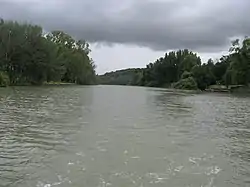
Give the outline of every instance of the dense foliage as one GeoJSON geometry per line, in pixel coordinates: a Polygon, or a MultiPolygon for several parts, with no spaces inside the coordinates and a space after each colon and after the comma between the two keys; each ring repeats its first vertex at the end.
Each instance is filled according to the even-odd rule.
{"type": "Polygon", "coordinates": [[[157,59],[155,63],[151,63],[146,66],[146,68],[143,73],[142,84],[148,86],[164,86],[164,85],[168,86],[172,84],[173,83],[180,81],[182,78],[182,74],[187,72],[191,72],[193,67],[200,66],[201,66],[201,60],[197,55],[192,52],[188,50],[180,50],[176,52],[173,51],[165,54],[165,56],[158,59],[157,59]]]}
{"type": "Polygon", "coordinates": [[[180,50],[176,52],[172,52],[168,53],[163,57],[159,59],[154,63],[150,63],[146,68],[143,73],[143,77],[142,81],[143,85],[157,86],[172,85],[173,87],[187,89],[193,89],[197,88],[203,90],[207,88],[211,85],[216,85],[214,84],[223,85],[248,85],[250,81],[250,38],[245,38],[242,42],[242,44],[240,44],[238,39],[232,42],[232,46],[229,51],[230,53],[226,56],[221,57],[217,62],[213,62],[210,58],[207,63],[202,63],[199,57],[195,54],[187,50],[180,50]]]}
{"type": "Polygon", "coordinates": [[[0,22],[0,84],[22,85],[25,84],[41,84],[45,82],[55,81],[56,82],[65,82],[83,84],[93,84],[95,81],[95,66],[93,62],[88,56],[90,51],[89,46],[85,41],[75,39],[69,35],[61,31],[54,31],[50,33],[44,34],[42,28],[35,25],[25,24],[21,24],[17,22],[9,21],[5,21],[1,19],[0,22]]]}
{"type": "MultiPolygon", "coordinates": [[[[138,78],[134,85],[138,85],[160,87],[172,87],[180,89],[197,89],[204,90],[212,85],[248,85],[250,81],[250,38],[245,38],[240,45],[239,40],[233,41],[228,55],[222,57],[215,62],[210,58],[207,63],[202,63],[200,57],[194,53],[186,49],[184,50],[173,51],[165,54],[165,56],[158,59],[153,63],[149,63],[145,68],[140,70],[139,73],[132,72],[129,69],[105,74],[106,83],[111,84],[123,84],[121,80],[121,75],[126,75],[126,80],[130,80],[135,76],[138,78]],[[106,81],[111,80],[113,81],[106,81]]],[[[128,85],[131,81],[125,81],[128,85]]]]}
{"type": "Polygon", "coordinates": [[[4,87],[8,86],[10,81],[9,82],[9,77],[6,73],[2,72],[0,72],[0,87],[4,87]]]}

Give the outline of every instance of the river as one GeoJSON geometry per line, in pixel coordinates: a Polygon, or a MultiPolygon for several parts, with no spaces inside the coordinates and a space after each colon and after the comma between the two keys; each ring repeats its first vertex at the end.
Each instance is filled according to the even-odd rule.
{"type": "Polygon", "coordinates": [[[13,87],[0,89],[0,186],[7,187],[122,187],[220,187],[250,186],[250,97],[238,96],[227,94],[193,94],[153,88],[117,86],[49,86],[47,87],[13,87]]]}

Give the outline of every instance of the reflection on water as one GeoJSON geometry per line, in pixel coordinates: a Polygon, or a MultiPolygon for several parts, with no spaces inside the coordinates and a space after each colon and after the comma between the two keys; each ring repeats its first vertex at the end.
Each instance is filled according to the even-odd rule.
{"type": "Polygon", "coordinates": [[[0,186],[40,187],[65,186],[79,187],[84,186],[95,186],[99,187],[114,186],[178,186],[182,187],[246,186],[250,183],[248,179],[250,168],[250,125],[250,98],[241,96],[206,94],[196,94],[176,92],[169,90],[149,88],[113,86],[101,86],[79,87],[75,86],[57,87],[48,87],[19,87],[0,90],[0,186]]]}

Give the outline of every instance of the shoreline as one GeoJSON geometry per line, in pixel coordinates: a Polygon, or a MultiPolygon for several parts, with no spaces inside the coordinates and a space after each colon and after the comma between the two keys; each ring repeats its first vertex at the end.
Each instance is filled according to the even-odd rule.
{"type": "Polygon", "coordinates": [[[12,85],[4,86],[0,86],[0,88],[16,87],[27,87],[25,86],[35,87],[50,86],[64,86],[68,85],[66,86],[75,85],[79,85],[75,83],[71,83],[57,82],[47,82],[49,83],[37,84],[20,84],[12,85]]]}
{"type": "MultiPolygon", "coordinates": [[[[245,86],[232,86],[228,88],[209,88],[205,90],[193,90],[183,89],[179,89],[168,87],[152,87],[148,86],[130,85],[125,85],[107,84],[95,84],[93,85],[114,86],[125,86],[140,87],[161,89],[168,90],[174,92],[179,92],[195,94],[210,93],[233,94],[231,93],[243,93],[250,94],[250,87],[245,86]]],[[[80,85],[75,83],[57,82],[47,82],[40,85],[26,84],[14,85],[4,86],[0,86],[0,88],[4,88],[23,87],[37,87],[56,86],[87,86],[85,85],[80,85]]]]}
{"type": "Polygon", "coordinates": [[[238,85],[230,85],[229,88],[227,88],[223,87],[224,85],[212,85],[215,86],[222,86],[222,87],[223,88],[209,88],[205,90],[193,90],[183,89],[179,89],[168,87],[163,87],[165,86],[159,87],[161,86],[157,87],[144,86],[136,85],[127,85],[109,84],[98,84],[96,85],[119,86],[128,86],[137,87],[154,88],[163,89],[171,91],[176,91],[188,93],[197,93],[195,94],[204,93],[219,93],[224,94],[241,93],[250,93],[250,87],[246,86],[238,85]]]}

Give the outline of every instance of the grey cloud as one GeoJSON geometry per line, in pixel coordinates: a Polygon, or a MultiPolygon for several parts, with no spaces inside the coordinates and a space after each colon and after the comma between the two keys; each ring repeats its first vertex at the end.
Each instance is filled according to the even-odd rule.
{"type": "Polygon", "coordinates": [[[228,44],[231,37],[240,36],[245,36],[250,34],[250,25],[248,24],[250,1],[246,0],[168,0],[129,0],[123,1],[109,0],[36,0],[0,0],[0,17],[8,19],[15,19],[40,24],[47,30],[56,30],[60,29],[72,34],[76,37],[85,39],[90,42],[104,43],[109,44],[118,43],[145,46],[155,50],[163,50],[187,48],[202,52],[211,52],[221,49],[228,44]]]}

